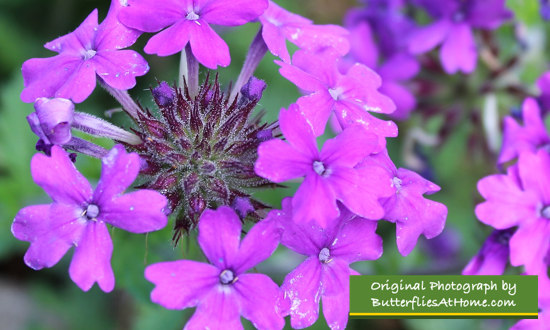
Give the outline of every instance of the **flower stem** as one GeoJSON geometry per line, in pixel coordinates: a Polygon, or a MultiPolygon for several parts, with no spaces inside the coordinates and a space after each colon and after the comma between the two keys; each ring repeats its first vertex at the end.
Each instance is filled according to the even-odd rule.
{"type": "Polygon", "coordinates": [[[94,136],[108,138],[133,145],[137,145],[142,143],[141,139],[136,135],[110,123],[104,120],[89,114],[80,112],[75,112],[73,126],[74,128],[94,136]]]}
{"type": "Polygon", "coordinates": [[[132,119],[137,120],[139,111],[140,111],[140,107],[134,101],[126,90],[122,90],[116,89],[110,86],[101,79],[99,79],[100,85],[120,103],[123,109],[132,119]]]}
{"type": "Polygon", "coordinates": [[[237,80],[230,95],[230,101],[239,94],[240,90],[244,84],[246,84],[251,77],[268,50],[262,36],[262,28],[260,27],[259,31],[253,40],[251,44],[247,55],[241,71],[237,80]]]}
{"type": "Polygon", "coordinates": [[[187,66],[187,81],[190,95],[193,99],[198,93],[199,79],[199,63],[194,56],[191,51],[190,45],[188,44],[185,49],[186,54],[187,66]]]}

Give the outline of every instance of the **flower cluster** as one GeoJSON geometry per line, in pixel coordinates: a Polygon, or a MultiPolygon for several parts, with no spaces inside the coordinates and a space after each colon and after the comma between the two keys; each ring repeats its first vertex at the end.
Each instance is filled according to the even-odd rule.
{"type": "Polygon", "coordinates": [[[541,311],[538,320],[523,320],[515,325],[514,329],[540,328],[547,322],[550,305],[548,269],[550,264],[548,258],[550,247],[548,239],[550,232],[550,189],[550,160],[549,137],[543,123],[543,117],[539,104],[543,104],[543,99],[528,98],[523,102],[520,123],[511,116],[504,117],[504,131],[503,142],[498,162],[501,167],[507,165],[506,173],[490,175],[478,181],[478,189],[485,201],[476,207],[475,212],[480,221],[494,228],[479,252],[464,269],[463,274],[472,275],[502,275],[509,264],[515,267],[523,267],[523,275],[538,275],[539,307],[541,311]]]}
{"type": "MultiPolygon", "coordinates": [[[[75,284],[87,291],[96,281],[105,292],[114,288],[114,275],[110,265],[112,246],[106,224],[138,234],[162,229],[172,217],[176,241],[198,229],[198,243],[208,262],[185,260],[161,262],[147,267],[144,277],[155,284],[151,300],[169,309],[197,308],[186,328],[240,328],[240,314],[259,328],[283,328],[285,316],[289,315],[294,328],[310,327],[318,318],[320,300],[329,328],[345,328],[349,316],[349,275],[359,274],[348,266],[354,262],[378,259],[382,254],[382,239],[376,234],[377,220],[395,223],[397,248],[404,257],[413,250],[420,235],[430,239],[442,233],[448,209],[442,204],[423,197],[439,191],[439,187],[413,171],[395,166],[388,154],[386,139],[399,135],[397,125],[389,118],[406,118],[416,101],[400,83],[415,75],[419,65],[407,51],[408,43],[397,38],[414,23],[395,11],[402,7],[397,3],[386,9],[382,0],[375,3],[367,16],[370,25],[362,24],[362,16],[349,20],[350,30],[334,25],[318,25],[267,0],[179,0],[169,1],[135,0],[113,0],[105,21],[98,25],[96,10],[73,32],[44,45],[59,54],[49,59],[30,59],[23,64],[24,87],[21,97],[24,102],[34,102],[36,112],[27,117],[33,132],[40,138],[35,148],[45,154],[36,154],[32,162],[32,177],[53,199],[52,204],[26,207],[17,214],[12,227],[15,237],[31,243],[24,260],[33,269],[54,266],[72,245],[76,248],[69,272],[75,284]],[[150,68],[137,51],[121,49],[131,46],[142,33],[154,33],[143,51],[161,56],[181,53],[179,84],[160,83],[150,89],[156,107],[149,109],[132,100],[128,92],[150,68]],[[252,75],[267,51],[274,55],[280,74],[299,88],[303,95],[279,113],[278,123],[263,123],[261,115],[252,115],[268,84],[252,75]],[[232,87],[226,89],[218,82],[218,72],[207,73],[205,81],[199,82],[200,65],[212,70],[231,64],[229,47],[210,25],[236,26],[258,21],[259,27],[240,73],[232,87]],[[83,102],[93,91],[97,82],[118,101],[133,123],[130,131],[83,112],[76,112],[73,103],[83,102]],[[281,288],[266,275],[246,272],[270,257],[279,243],[308,258],[286,276],[281,288]],[[253,195],[258,188],[275,188],[293,179],[303,179],[297,191],[283,200],[281,210],[272,209],[253,195]],[[104,167],[95,192],[73,165],[76,154],[68,154],[65,149],[101,159],[104,167]],[[382,66],[377,63],[375,47],[357,48],[356,38],[371,38],[370,28],[393,36],[381,47],[385,61],[382,66]],[[110,151],[72,134],[73,129],[98,137],[106,137],[117,143],[110,151]],[[241,234],[247,221],[255,223],[241,241],[241,234]],[[293,43],[299,49],[291,55],[285,41],[293,43]],[[122,194],[138,178],[134,193],[122,194]],[[328,138],[319,150],[317,141],[324,133],[328,138]],[[389,18],[397,26],[390,28],[381,23],[389,18]],[[326,127],[332,122],[334,135],[326,127]]],[[[452,28],[447,13],[442,19],[450,30],[472,34],[464,24],[452,28]]]]}

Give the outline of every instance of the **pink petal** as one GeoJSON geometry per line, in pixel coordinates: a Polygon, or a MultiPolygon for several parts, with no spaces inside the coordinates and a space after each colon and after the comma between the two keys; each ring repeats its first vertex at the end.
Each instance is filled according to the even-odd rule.
{"type": "Polygon", "coordinates": [[[58,38],[45,44],[44,48],[60,53],[65,53],[74,56],[79,56],[81,51],[85,49],[93,49],[96,31],[98,24],[98,10],[94,9],[80,25],[79,27],[72,32],[58,38]]]}
{"type": "MultiPolygon", "coordinates": [[[[134,44],[137,38],[141,35],[140,31],[128,27],[119,21],[118,17],[121,10],[129,7],[127,2],[124,6],[124,1],[118,0],[111,0],[111,4],[107,16],[98,27],[95,39],[96,50],[115,49],[120,49],[128,47],[134,44]]],[[[165,2],[157,3],[157,7],[165,2]]]]}
{"type": "Polygon", "coordinates": [[[320,90],[306,96],[300,97],[297,101],[301,111],[304,113],[309,122],[310,122],[315,136],[319,136],[324,133],[328,120],[334,109],[335,101],[326,90],[320,90]]]}
{"type": "Polygon", "coordinates": [[[226,206],[221,206],[216,211],[208,209],[203,212],[199,220],[199,227],[198,242],[204,253],[209,261],[220,269],[226,269],[234,265],[238,252],[242,225],[239,218],[232,209],[226,206]]]}
{"type": "Polygon", "coordinates": [[[335,25],[319,25],[307,24],[309,25],[293,26],[285,26],[283,30],[288,40],[296,45],[301,49],[306,51],[315,52],[329,48],[333,50],[338,54],[342,56],[348,53],[350,49],[350,43],[348,39],[349,32],[343,27],[335,25]]]}
{"type": "Polygon", "coordinates": [[[256,328],[261,329],[282,329],[285,323],[277,304],[277,300],[280,293],[279,287],[267,276],[263,274],[242,274],[234,285],[234,289],[239,295],[242,316],[251,321],[256,328]]]}
{"type": "Polygon", "coordinates": [[[193,54],[201,64],[211,69],[216,69],[218,65],[225,67],[229,65],[231,60],[228,46],[222,38],[203,20],[198,20],[186,25],[189,30],[191,47],[193,54]]]}
{"type": "MultiPolygon", "coordinates": [[[[311,93],[316,91],[328,89],[327,88],[326,82],[322,81],[321,77],[317,76],[312,73],[306,71],[293,63],[294,64],[280,62],[279,60],[274,62],[280,66],[279,73],[294,84],[299,88],[307,93],[311,93]]],[[[300,54],[300,52],[296,52],[293,57],[293,62],[298,55],[295,54],[300,54]]]]}
{"type": "Polygon", "coordinates": [[[361,126],[353,126],[344,130],[334,138],[327,140],[323,146],[321,153],[321,160],[325,163],[334,166],[353,167],[368,155],[376,150],[378,146],[378,141],[377,136],[366,131],[366,129],[361,126]]]}
{"type": "Polygon", "coordinates": [[[328,226],[330,222],[336,219],[340,213],[336,201],[336,196],[328,180],[315,173],[313,173],[306,176],[304,180],[296,192],[292,200],[293,213],[293,220],[299,223],[302,222],[308,223],[314,221],[324,228],[328,226]]]}
{"type": "Polygon", "coordinates": [[[255,172],[260,176],[278,183],[303,176],[311,170],[313,161],[301,153],[297,151],[287,143],[277,139],[273,139],[261,143],[258,149],[258,158],[255,164],[255,172]]]}
{"type": "Polygon", "coordinates": [[[346,222],[341,228],[336,238],[331,245],[330,250],[332,256],[342,259],[349,263],[365,260],[374,260],[379,258],[382,254],[383,250],[381,237],[376,234],[377,222],[356,217],[346,222]]]}
{"type": "Polygon", "coordinates": [[[186,6],[183,6],[181,0],[165,0],[161,1],[153,0],[128,0],[128,5],[122,8],[121,9],[118,17],[123,24],[129,27],[137,29],[146,32],[155,32],[159,31],[163,28],[171,25],[175,23],[179,20],[183,20],[186,15],[186,6]]]}
{"type": "Polygon", "coordinates": [[[78,221],[78,217],[81,211],[72,206],[61,204],[55,204],[51,205],[42,205],[30,206],[22,209],[16,216],[12,225],[12,233],[18,239],[32,243],[24,256],[25,263],[30,267],[37,270],[47,267],[51,267],[59,261],[73,244],[79,240],[83,229],[82,222],[78,221]]]}
{"type": "Polygon", "coordinates": [[[145,53],[150,54],[155,54],[159,56],[167,56],[175,54],[184,49],[190,38],[189,25],[196,24],[184,19],[181,19],[166,29],[153,36],[147,43],[144,49],[145,53]]]}
{"type": "Polygon", "coordinates": [[[127,153],[122,145],[115,145],[102,160],[102,173],[94,194],[94,202],[101,206],[110,203],[111,200],[121,194],[130,186],[137,176],[139,172],[140,164],[139,156],[135,153],[127,153]]]}
{"type": "Polygon", "coordinates": [[[125,90],[133,88],[136,83],[136,77],[144,75],[148,72],[149,66],[143,57],[137,52],[130,50],[119,50],[117,51],[100,51],[92,59],[95,64],[97,74],[110,86],[116,89],[125,90]]]}
{"type": "Polygon", "coordinates": [[[291,326],[296,329],[299,329],[311,326],[317,320],[319,312],[319,304],[321,296],[321,290],[320,283],[322,267],[316,255],[307,259],[295,269],[286,276],[281,288],[285,293],[285,298],[290,301],[291,326]]]}
{"type": "Polygon", "coordinates": [[[452,74],[461,71],[465,73],[470,73],[474,71],[477,63],[477,53],[474,35],[469,25],[465,23],[460,24],[453,24],[451,27],[441,48],[441,54],[440,54],[443,67],[447,73],[452,74]]]}
{"type": "Polygon", "coordinates": [[[522,191],[515,181],[510,175],[510,170],[507,175],[492,175],[484,178],[479,181],[477,186],[480,193],[486,200],[486,201],[476,206],[475,212],[480,221],[497,229],[506,229],[517,225],[526,219],[532,218],[536,216],[536,206],[539,202],[536,196],[531,192],[522,191]]]}
{"type": "Polygon", "coordinates": [[[72,162],[69,158],[65,150],[57,146],[53,146],[51,152],[51,157],[41,154],[35,154],[31,161],[31,173],[36,184],[43,188],[46,193],[56,202],[72,205],[81,205],[92,198],[92,189],[86,179],[77,170],[72,162]]]}
{"type": "Polygon", "coordinates": [[[284,63],[290,63],[290,55],[286,46],[286,39],[281,33],[280,29],[272,24],[262,22],[262,37],[267,46],[269,50],[274,56],[279,56],[284,63]]]}
{"type": "Polygon", "coordinates": [[[133,233],[144,233],[161,229],[165,227],[167,223],[167,218],[164,209],[167,204],[167,198],[156,191],[150,190],[139,190],[114,198],[109,201],[104,201],[101,205],[100,212],[98,218],[114,226],[133,233]]]}
{"type": "Polygon", "coordinates": [[[246,236],[242,241],[240,245],[238,255],[233,266],[234,271],[239,274],[243,273],[270,257],[277,247],[279,243],[282,231],[275,219],[269,217],[255,224],[248,232],[246,236]]]}
{"type": "Polygon", "coordinates": [[[519,171],[524,190],[536,193],[540,201],[542,201],[544,205],[550,205],[550,174],[548,170],[550,167],[550,156],[546,150],[541,149],[536,153],[528,153],[528,152],[520,154],[518,163],[519,171]]]}
{"type": "Polygon", "coordinates": [[[350,53],[354,60],[371,68],[375,68],[377,65],[379,56],[379,52],[370,25],[365,21],[361,21],[360,23],[350,28],[350,39],[351,49],[350,53]]]}
{"type": "Polygon", "coordinates": [[[420,69],[420,65],[417,59],[410,55],[401,53],[393,56],[388,59],[377,71],[383,78],[384,83],[388,80],[408,80],[414,77],[418,73],[420,69]]]}
{"type": "Polygon", "coordinates": [[[295,104],[291,104],[287,110],[281,109],[279,116],[279,126],[286,140],[297,150],[306,156],[311,159],[317,158],[319,154],[316,142],[316,138],[313,133],[311,123],[299,106],[295,104]]]}
{"type": "Polygon", "coordinates": [[[113,290],[115,282],[114,275],[110,264],[113,247],[109,232],[105,223],[96,221],[88,221],[85,227],[81,238],[75,246],[75,252],[69,268],[69,272],[71,279],[84,291],[88,291],[96,281],[100,288],[105,292],[109,292],[113,290]]]}
{"type": "Polygon", "coordinates": [[[360,216],[368,219],[375,220],[382,218],[384,214],[384,210],[377,199],[387,196],[391,193],[390,185],[390,181],[385,171],[378,167],[370,167],[368,171],[364,168],[358,170],[340,167],[334,170],[330,177],[330,185],[335,192],[337,198],[352,212],[360,216]]]}
{"type": "Polygon", "coordinates": [[[237,329],[243,329],[240,319],[238,295],[234,290],[226,290],[219,286],[211,290],[207,295],[202,297],[200,302],[195,312],[184,328],[186,330],[221,329],[226,329],[230,330],[237,329]]]}
{"type": "Polygon", "coordinates": [[[350,271],[347,263],[340,260],[335,259],[324,266],[322,281],[324,292],[322,296],[323,306],[323,313],[328,326],[332,329],[345,329],[347,323],[349,311],[349,281],[350,271]]]}
{"type": "Polygon", "coordinates": [[[299,224],[293,221],[292,202],[292,198],[288,197],[282,200],[283,212],[277,211],[271,211],[279,215],[276,219],[283,229],[283,233],[281,239],[281,244],[300,254],[308,256],[317,256],[320,250],[328,244],[333,237],[332,233],[318,226],[309,224],[299,224]]]}
{"type": "Polygon", "coordinates": [[[197,1],[201,16],[206,21],[213,24],[229,26],[236,26],[245,24],[254,20],[260,16],[268,7],[268,0],[217,0],[217,1],[201,0],[197,1]]]}
{"type": "Polygon", "coordinates": [[[545,260],[550,246],[550,242],[548,238],[550,235],[550,223],[545,219],[540,218],[534,221],[520,225],[516,231],[512,236],[509,243],[510,249],[510,261],[511,265],[516,266],[524,265],[526,272],[533,274],[541,272],[547,272],[547,265],[545,260]]]}
{"type": "MultiPolygon", "coordinates": [[[[82,61],[76,66],[75,70],[70,73],[66,80],[55,92],[54,97],[71,99],[73,102],[78,103],[82,102],[90,96],[96,85],[96,78],[95,69],[93,61],[88,60],[86,61],[82,61]]],[[[65,70],[59,67],[57,69],[58,71],[65,70]]]]}
{"type": "Polygon", "coordinates": [[[49,58],[33,58],[24,62],[22,68],[22,73],[25,87],[21,94],[22,101],[30,103],[35,101],[37,98],[42,97],[52,98],[56,96],[57,92],[65,83],[82,62],[80,56],[67,55],[63,54],[49,58]]]}
{"type": "Polygon", "coordinates": [[[409,52],[413,54],[420,54],[428,51],[434,48],[444,40],[447,36],[451,27],[451,25],[449,21],[445,19],[442,19],[434,23],[425,27],[418,28],[415,32],[412,33],[409,39],[409,52]]]}
{"type": "Polygon", "coordinates": [[[203,297],[216,288],[219,283],[219,278],[220,270],[209,264],[187,260],[180,260],[176,261],[164,262],[154,264],[147,267],[145,271],[145,278],[156,285],[151,294],[151,301],[168,309],[183,309],[196,306],[201,302],[203,297]]]}
{"type": "Polygon", "coordinates": [[[389,115],[392,119],[399,120],[405,120],[409,118],[410,114],[416,107],[416,99],[414,95],[405,87],[396,82],[390,81],[385,80],[383,84],[380,88],[380,92],[386,95],[395,102],[396,110],[389,115]]]}

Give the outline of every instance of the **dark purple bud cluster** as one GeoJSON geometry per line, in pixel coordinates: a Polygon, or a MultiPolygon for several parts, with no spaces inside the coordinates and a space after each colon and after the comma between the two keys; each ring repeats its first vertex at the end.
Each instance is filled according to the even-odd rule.
{"type": "Polygon", "coordinates": [[[258,146],[273,129],[275,125],[260,124],[260,116],[250,116],[261,97],[236,97],[232,99],[221,90],[217,78],[211,83],[207,77],[206,81],[199,89],[198,96],[191,96],[187,86],[181,89],[163,82],[151,91],[159,110],[157,114],[149,109],[141,110],[138,114],[136,133],[144,143],[129,148],[135,150],[146,163],[141,172],[141,176],[146,182],[140,187],[159,191],[168,198],[172,212],[175,216],[174,239],[176,244],[181,235],[196,227],[199,217],[206,208],[215,209],[222,205],[241,205],[244,200],[249,201],[250,206],[238,213],[244,218],[256,221],[261,218],[257,211],[268,207],[250,196],[252,188],[272,186],[271,182],[256,175],[254,169],[258,146]]]}

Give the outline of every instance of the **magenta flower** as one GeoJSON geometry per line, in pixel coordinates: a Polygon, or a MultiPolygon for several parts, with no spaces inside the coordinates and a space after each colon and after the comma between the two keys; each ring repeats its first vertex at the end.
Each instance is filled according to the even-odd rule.
{"type": "Polygon", "coordinates": [[[269,1],[269,5],[266,11],[261,15],[259,19],[262,24],[262,37],[270,52],[274,55],[280,57],[283,62],[290,63],[290,56],[286,44],[287,39],[301,49],[311,52],[315,52],[329,48],[334,50],[340,55],[345,55],[349,50],[350,44],[347,38],[348,34],[348,30],[336,25],[314,25],[312,21],[293,13],[287,11],[276,4],[272,1],[269,1]]]}
{"type": "Polygon", "coordinates": [[[114,89],[126,90],[136,86],[135,77],[144,75],[149,69],[147,62],[137,52],[130,50],[120,50],[133,44],[140,34],[137,30],[129,29],[118,22],[116,17],[122,6],[120,0],[113,0],[108,14],[104,21],[98,25],[98,13],[96,8],[75,31],[47,43],[44,47],[60,54],[50,58],[33,58],[23,63],[22,71],[25,87],[21,94],[21,99],[25,102],[34,102],[37,97],[55,97],[71,99],[74,103],[79,103],[85,100],[92,92],[96,85],[96,74],[105,83],[114,89]]]}
{"type": "Polygon", "coordinates": [[[297,105],[291,105],[288,110],[281,109],[279,120],[280,128],[287,142],[277,139],[266,141],[259,145],[258,158],[254,168],[258,175],[278,183],[297,178],[305,178],[293,198],[292,202],[294,218],[298,221],[307,222],[314,220],[324,228],[339,216],[338,200],[354,213],[369,219],[380,219],[384,212],[378,201],[379,198],[389,196],[392,192],[389,179],[381,168],[372,167],[361,169],[354,168],[360,161],[379,148],[376,136],[368,132],[360,125],[349,127],[333,139],[326,141],[321,151],[317,149],[316,140],[309,122],[297,105]]]}
{"type": "Polygon", "coordinates": [[[146,32],[161,32],[152,37],[145,46],[145,52],[149,54],[156,54],[160,56],[168,56],[183,50],[189,42],[193,54],[201,64],[211,69],[216,69],[217,65],[224,66],[230,65],[230,55],[228,46],[209,25],[212,24],[230,26],[236,26],[245,24],[257,18],[264,12],[268,5],[267,0],[179,0],[167,1],[145,0],[129,0],[128,5],[119,15],[121,22],[130,27],[146,32]]]}
{"type": "Polygon", "coordinates": [[[251,321],[257,328],[270,329],[281,329],[284,325],[284,320],[278,310],[278,299],[280,291],[277,285],[266,275],[257,273],[249,274],[245,272],[264,260],[269,258],[279,243],[280,231],[275,221],[271,220],[269,216],[252,227],[245,238],[240,242],[242,223],[233,210],[225,205],[215,210],[205,210],[199,222],[198,242],[210,264],[187,260],[163,262],[148,266],[145,271],[145,277],[156,285],[151,294],[151,300],[169,309],[183,309],[197,306],[195,313],[186,325],[184,329],[243,329],[240,320],[241,315],[251,321]]]}
{"type": "Polygon", "coordinates": [[[428,239],[437,236],[443,231],[447,215],[447,210],[446,206],[440,203],[424,198],[423,194],[432,194],[440,190],[438,186],[429,181],[412,171],[402,168],[397,169],[387,154],[382,152],[366,159],[358,168],[365,166],[370,169],[375,163],[383,168],[387,172],[386,177],[390,178],[392,190],[391,196],[381,199],[380,202],[384,209],[385,213],[383,218],[388,221],[396,223],[396,239],[399,252],[403,255],[408,255],[414,248],[420,235],[424,235],[428,239]]]}
{"type": "Polygon", "coordinates": [[[510,261],[513,266],[524,265],[527,273],[537,274],[547,270],[547,255],[550,245],[550,241],[546,238],[550,236],[550,169],[550,155],[545,150],[540,150],[536,153],[526,152],[520,154],[517,165],[510,167],[506,175],[502,174],[488,176],[478,181],[478,191],[487,200],[478,205],[475,210],[477,217],[484,223],[501,230],[518,226],[517,230],[510,239],[510,261]]]}
{"type": "Polygon", "coordinates": [[[477,59],[477,51],[472,28],[487,29],[494,29],[500,26],[503,22],[511,17],[511,12],[506,9],[504,0],[449,0],[445,1],[435,0],[414,0],[423,7],[435,18],[435,22],[412,33],[409,42],[409,51],[414,54],[424,53],[442,44],[440,57],[443,67],[447,73],[453,74],[459,71],[470,73],[475,70],[477,59]]]}
{"type": "Polygon", "coordinates": [[[163,210],[167,203],[166,198],[157,192],[148,190],[141,190],[126,194],[122,194],[138,175],[140,163],[138,154],[127,154],[122,146],[116,145],[102,161],[103,169],[97,188],[93,191],[87,180],[78,172],[64,150],[57,146],[52,146],[51,157],[40,154],[35,155],[31,162],[31,169],[34,181],[54,200],[52,204],[27,206],[18,212],[12,226],[12,233],[18,239],[32,243],[24,256],[25,264],[36,270],[55,265],[72,246],[76,247],[69,270],[70,277],[82,290],[88,291],[96,281],[103,291],[108,292],[114,288],[114,276],[110,263],[113,246],[108,230],[107,224],[135,233],[145,233],[163,228],[168,222],[163,210]]]}
{"type": "Polygon", "coordinates": [[[70,100],[61,98],[50,99],[46,98],[38,98],[34,104],[35,111],[26,117],[32,131],[39,137],[39,141],[37,147],[49,155],[52,144],[58,145],[62,146],[70,141],[72,137],[71,130],[71,126],[73,122],[74,112],[74,105],[70,100]]]}
{"type": "Polygon", "coordinates": [[[381,84],[381,79],[376,73],[365,66],[360,64],[353,65],[345,74],[341,74],[338,69],[338,59],[331,53],[313,54],[302,51],[298,51],[293,55],[292,64],[277,62],[281,67],[279,72],[307,94],[307,95],[298,99],[297,103],[310,121],[316,136],[322,135],[331,113],[335,113],[338,120],[343,128],[353,125],[360,124],[373,133],[380,137],[397,137],[397,127],[393,122],[381,120],[373,116],[368,112],[383,113],[391,113],[395,110],[395,106],[391,99],[377,91],[381,84]]]}
{"type": "Polygon", "coordinates": [[[281,288],[284,292],[287,311],[291,316],[291,324],[293,328],[301,329],[312,325],[318,319],[320,299],[322,299],[324,316],[330,329],[344,329],[347,323],[349,310],[349,275],[360,275],[348,266],[357,261],[378,259],[382,254],[382,239],[375,233],[377,225],[376,221],[371,221],[357,217],[342,207],[341,216],[324,229],[317,226],[293,221],[291,201],[288,197],[283,202],[283,211],[278,213],[277,219],[284,229],[281,244],[298,253],[307,256],[306,260],[286,276],[281,288]]]}
{"type": "Polygon", "coordinates": [[[471,259],[462,272],[463,275],[501,275],[504,273],[509,257],[509,240],[515,229],[507,229],[505,230],[494,230],[484,243],[477,255],[471,259]]]}
{"type": "Polygon", "coordinates": [[[511,115],[504,118],[503,142],[498,160],[498,164],[502,164],[515,158],[521,153],[525,151],[535,152],[538,148],[544,148],[548,150],[550,147],[550,137],[547,132],[542,118],[540,109],[536,101],[531,98],[527,98],[524,102],[522,108],[522,117],[524,126],[521,126],[511,115]]]}

